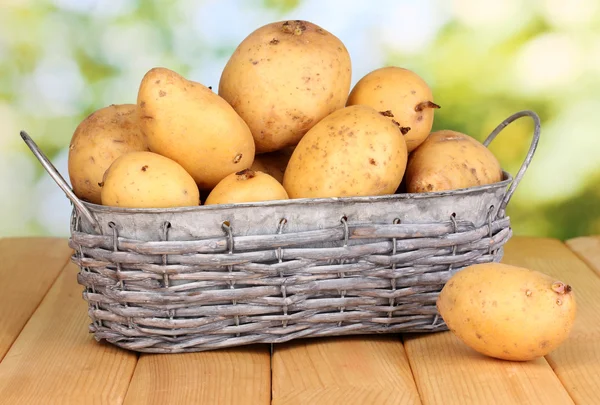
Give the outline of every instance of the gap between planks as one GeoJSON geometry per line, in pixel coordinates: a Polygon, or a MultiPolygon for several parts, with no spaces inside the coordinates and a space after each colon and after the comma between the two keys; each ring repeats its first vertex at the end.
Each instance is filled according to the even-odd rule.
{"type": "Polygon", "coordinates": [[[0,361],[1,361],[58,276],[63,268],[69,261],[72,251],[65,239],[59,238],[0,238],[0,290],[0,345],[0,361]]]}
{"type": "MultiPolygon", "coordinates": [[[[177,355],[141,355],[139,361],[136,353],[117,348],[109,344],[96,342],[88,332],[87,304],[81,297],[83,287],[76,282],[78,269],[74,264],[63,265],[70,260],[71,248],[66,248],[67,256],[55,272],[56,281],[31,318],[26,314],[23,324],[28,321],[0,366],[0,398],[12,403],[78,404],[87,401],[115,404],[128,403],[171,403],[193,403],[206,398],[206,403],[257,404],[270,404],[270,357],[267,347],[256,346],[177,355]]],[[[34,250],[43,259],[46,251],[54,251],[56,247],[47,240],[37,241],[34,250]]],[[[34,263],[20,261],[23,272],[36,269],[39,261],[34,263]]],[[[62,247],[67,242],[53,241],[62,247]]]]}
{"type": "Polygon", "coordinates": [[[87,303],[82,299],[82,288],[77,282],[78,269],[72,262],[65,267],[25,326],[0,364],[0,397],[4,402],[12,405],[36,403],[70,405],[90,402],[114,404],[122,403],[137,360],[137,355],[106,344],[96,342],[88,331],[87,303]]]}
{"type": "MultiPolygon", "coordinates": [[[[264,356],[258,361],[257,373],[268,376],[261,380],[269,382],[272,368],[273,390],[262,384],[260,400],[247,403],[268,403],[272,392],[274,404],[321,403],[336,399],[348,399],[347,403],[420,403],[411,370],[411,365],[424,402],[451,404],[453,388],[459,404],[481,403],[470,389],[479,380],[482,391],[494,392],[493,387],[509,382],[508,389],[482,399],[487,403],[519,403],[513,399],[525,397],[529,404],[541,403],[548,396],[547,391],[557,394],[542,403],[573,403],[552,380],[558,375],[577,404],[588,404],[600,395],[598,382],[599,370],[598,326],[600,279],[577,256],[558,241],[514,237],[507,246],[504,262],[531,267],[560,277],[573,285],[580,308],[575,330],[570,340],[546,358],[557,373],[548,374],[549,367],[544,359],[523,363],[504,362],[480,357],[447,332],[421,336],[407,336],[407,355],[401,343],[393,337],[364,337],[309,339],[276,346],[272,360],[265,344],[264,356]],[[429,367],[447,367],[444,374],[421,373],[429,367]],[[435,387],[443,394],[443,402],[435,402],[435,387]],[[494,381],[484,379],[488,371],[495,376],[494,381]],[[444,392],[444,382],[449,379],[453,381],[444,392]],[[483,366],[483,371],[472,365],[483,366]]],[[[142,355],[136,368],[136,355],[93,341],[87,332],[86,302],[81,299],[81,287],[76,282],[76,266],[69,264],[63,271],[7,355],[6,364],[0,364],[0,397],[16,399],[34,399],[43,394],[46,403],[70,404],[89,397],[121,403],[126,391],[128,403],[138,403],[136,391],[145,387],[153,396],[181,390],[182,384],[187,393],[180,398],[220,398],[218,391],[232,388],[231,378],[218,377],[242,365],[241,375],[254,375],[252,361],[225,361],[224,357],[236,358],[229,351],[242,352],[251,348],[230,349],[181,355],[142,355]],[[197,357],[191,363],[195,372],[161,382],[152,378],[146,379],[150,386],[143,384],[144,374],[158,370],[184,371],[187,367],[176,360],[176,356],[197,357]],[[215,377],[210,389],[215,397],[197,390],[193,385],[210,376],[215,377]],[[23,389],[23,381],[32,380],[38,382],[23,389]],[[110,370],[121,378],[110,378],[110,370]],[[71,388],[67,394],[60,387],[71,388]],[[37,362],[37,367],[24,367],[37,362]],[[207,361],[212,355],[219,356],[207,361]]],[[[596,257],[587,261],[600,267],[596,257]]],[[[254,387],[256,382],[246,382],[246,387],[254,387]]],[[[249,355],[254,356],[261,351],[250,350],[249,355]]],[[[239,374],[234,383],[240,385],[239,374]]]]}
{"type": "Polygon", "coordinates": [[[600,276],[600,236],[587,236],[585,237],[578,237],[566,241],[566,245],[581,259],[600,276]]]}
{"type": "Polygon", "coordinates": [[[572,252],[573,267],[563,266],[567,270],[564,277],[574,288],[578,305],[578,318],[570,340],[570,344],[563,347],[548,356],[550,363],[557,373],[575,400],[577,404],[590,404],[597,403],[600,395],[600,236],[587,236],[567,240],[566,244],[572,252]],[[589,275],[589,268],[596,277],[589,275]]]}
{"type": "MultiPolygon", "coordinates": [[[[273,404],[361,403],[419,403],[419,394],[423,404],[514,404],[518,403],[539,404],[574,404],[573,398],[580,404],[587,404],[586,397],[579,398],[568,385],[565,375],[570,363],[563,361],[563,373],[555,359],[561,352],[529,362],[511,362],[489,358],[472,351],[449,332],[442,333],[405,335],[405,349],[393,336],[379,337],[366,336],[342,338],[307,339],[276,346],[273,358],[273,404]]],[[[505,262],[532,267],[553,274],[564,274],[565,270],[575,267],[582,275],[582,284],[594,274],[559,241],[514,237],[506,247],[505,262]]],[[[584,374],[590,376],[588,386],[593,386],[596,377],[593,370],[579,371],[579,377],[585,380],[584,374]]],[[[573,347],[573,340],[565,342],[563,350],[573,347]]],[[[578,359],[572,359],[572,369],[578,369],[578,359]]],[[[591,311],[583,311],[582,318],[589,317],[591,311]]]]}
{"type": "Polygon", "coordinates": [[[309,338],[275,346],[273,357],[273,375],[272,379],[273,391],[272,405],[321,404],[375,404],[379,405],[392,404],[421,404],[419,396],[400,337],[394,335],[380,336],[364,336],[309,338]]]}
{"type": "Polygon", "coordinates": [[[125,405],[141,404],[145,405],[160,404],[230,404],[234,405],[252,404],[261,405],[270,403],[271,383],[269,345],[251,345],[248,346],[190,353],[172,354],[141,354],[125,399],[125,405]]]}
{"type": "Polygon", "coordinates": [[[572,285],[578,304],[578,314],[572,334],[558,349],[543,358],[528,362],[510,362],[487,358],[473,351],[448,332],[438,334],[407,337],[406,348],[424,404],[443,404],[514,404],[518,403],[537,404],[577,404],[586,405],[594,403],[600,395],[600,301],[598,293],[600,289],[600,280],[588,266],[560,241],[552,239],[513,237],[507,245],[503,262],[544,272],[572,285]]]}

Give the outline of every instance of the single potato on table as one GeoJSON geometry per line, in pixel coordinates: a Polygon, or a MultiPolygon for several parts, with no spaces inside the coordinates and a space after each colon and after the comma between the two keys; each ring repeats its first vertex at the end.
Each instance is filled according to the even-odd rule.
{"type": "Polygon", "coordinates": [[[543,356],[554,350],[568,338],[573,327],[576,316],[577,306],[573,290],[570,286],[543,273],[525,268],[499,263],[484,263],[469,266],[459,271],[450,278],[443,288],[437,300],[437,309],[451,331],[463,342],[481,354],[505,360],[525,361],[543,356]]]}

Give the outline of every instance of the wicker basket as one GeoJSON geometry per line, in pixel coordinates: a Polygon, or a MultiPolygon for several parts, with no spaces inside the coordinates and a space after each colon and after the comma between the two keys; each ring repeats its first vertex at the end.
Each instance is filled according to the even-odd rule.
{"type": "Polygon", "coordinates": [[[499,261],[503,254],[503,246],[511,236],[510,221],[504,211],[534,155],[540,135],[540,119],[533,111],[523,111],[513,115],[500,124],[483,143],[487,146],[504,127],[518,118],[528,116],[534,120],[533,143],[515,179],[505,172],[503,181],[496,184],[445,192],[352,198],[307,199],[168,209],[125,209],[95,205],[79,200],[62,177],[24,131],[20,135],[73,204],[70,245],[75,251],[72,260],[79,265],[78,282],[84,286],[83,298],[89,303],[90,329],[97,339],[134,351],[167,353],[199,351],[258,343],[277,343],[305,337],[404,332],[430,332],[447,330],[434,303],[441,289],[450,276],[463,267],[476,263],[499,261]]]}

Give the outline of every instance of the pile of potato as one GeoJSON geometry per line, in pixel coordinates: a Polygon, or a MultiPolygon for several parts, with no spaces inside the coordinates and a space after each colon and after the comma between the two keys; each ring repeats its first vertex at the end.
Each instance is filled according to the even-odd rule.
{"type": "MultiPolygon", "coordinates": [[[[474,138],[450,129],[431,132],[437,105],[428,84],[414,71],[394,66],[380,67],[363,76],[351,90],[351,58],[344,44],[334,35],[311,22],[295,20],[270,23],[254,31],[240,43],[222,72],[217,92],[164,67],[151,68],[141,80],[135,104],[111,105],[94,112],[79,124],[73,135],[69,152],[69,176],[76,196],[90,203],[129,208],[160,208],[306,198],[376,196],[398,193],[427,193],[495,183],[502,180],[502,168],[493,154],[474,138]]],[[[530,360],[554,350],[570,335],[577,307],[571,287],[544,274],[495,262],[467,267],[454,275],[443,289],[436,303],[439,312],[454,334],[472,348],[488,356],[511,360],[530,360]]]]}
{"type": "Polygon", "coordinates": [[[449,129],[431,133],[436,105],[429,85],[416,72],[396,66],[379,67],[363,77],[351,88],[351,60],[348,50],[338,37],[311,22],[292,20],[267,24],[250,33],[237,47],[223,70],[217,91],[167,68],[156,67],[148,71],[141,80],[135,104],[111,105],[94,112],[79,124],[73,135],[69,152],[69,175],[74,192],[79,198],[95,204],[135,208],[159,208],[305,198],[375,196],[404,192],[415,193],[449,190],[493,183],[502,180],[501,167],[494,155],[476,139],[449,129]]]}

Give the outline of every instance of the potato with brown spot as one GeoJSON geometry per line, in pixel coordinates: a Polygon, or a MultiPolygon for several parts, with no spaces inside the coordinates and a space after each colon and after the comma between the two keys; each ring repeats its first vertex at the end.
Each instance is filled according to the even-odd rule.
{"type": "Polygon", "coordinates": [[[283,184],[290,198],[312,198],[335,197],[370,196],[393,194],[398,187],[404,175],[407,158],[406,143],[398,127],[377,111],[368,106],[356,105],[337,110],[322,120],[305,135],[294,150],[286,168],[283,184]]]}
{"type": "Polygon", "coordinates": [[[335,35],[308,21],[290,20],[267,24],[250,33],[239,45],[226,64],[220,79],[218,94],[230,103],[251,129],[256,145],[257,153],[273,152],[288,146],[296,145],[305,133],[324,117],[336,110],[344,107],[351,86],[351,63],[350,56],[345,46],[335,35]]]}
{"type": "Polygon", "coordinates": [[[438,311],[451,331],[463,342],[476,351],[487,356],[514,361],[528,361],[545,355],[556,349],[569,337],[576,318],[577,306],[573,290],[570,286],[544,273],[521,267],[499,263],[484,263],[469,266],[459,271],[450,278],[443,288],[437,300],[438,311]]]}
{"type": "Polygon", "coordinates": [[[199,190],[194,180],[184,168],[176,162],[168,158],[149,151],[125,153],[114,161],[106,172],[103,181],[103,185],[101,194],[102,204],[108,206],[132,208],[164,208],[200,205],[200,195],[199,190]]]}
{"type": "Polygon", "coordinates": [[[406,173],[406,184],[407,192],[412,193],[430,192],[460,189],[496,183],[502,180],[502,169],[500,163],[490,150],[474,138],[460,132],[449,130],[441,130],[432,133],[419,147],[409,155],[406,173]]]}
{"type": "Polygon", "coordinates": [[[105,172],[112,163],[120,156],[128,152],[148,150],[148,144],[140,128],[138,111],[136,104],[119,104],[101,108],[88,116],[79,124],[72,135],[68,155],[68,171],[71,184],[74,192],[77,197],[85,201],[96,204],[101,204],[101,183],[105,172]]]}
{"type": "Polygon", "coordinates": [[[282,185],[273,177],[260,171],[256,171],[249,169],[230,174],[215,186],[206,199],[205,205],[224,204],[255,202],[277,200],[284,200],[288,199],[288,195],[282,185]]]}
{"type": "Polygon", "coordinates": [[[440,108],[433,100],[433,94],[425,80],[413,71],[404,68],[393,66],[387,66],[371,71],[358,81],[350,93],[346,104],[347,106],[361,104],[370,106],[382,112],[401,128],[406,140],[408,152],[412,152],[426,139],[430,132],[433,124],[435,109],[440,108]]]}
{"type": "Polygon", "coordinates": [[[229,174],[251,165],[255,154],[255,146],[250,130],[244,121],[227,102],[202,84],[189,80],[169,69],[157,67],[150,70],[144,75],[139,88],[137,101],[141,112],[141,126],[148,139],[150,150],[176,161],[191,175],[202,190],[209,190],[229,174]]]}

